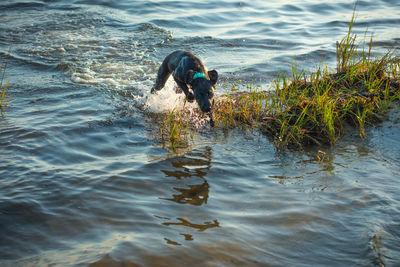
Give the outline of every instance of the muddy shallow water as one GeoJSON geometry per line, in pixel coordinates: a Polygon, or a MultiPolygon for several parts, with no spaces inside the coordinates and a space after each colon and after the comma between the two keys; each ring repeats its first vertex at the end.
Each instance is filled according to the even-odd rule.
{"type": "MultiPolygon", "coordinates": [[[[220,1],[216,2],[178,1],[61,1],[3,1],[0,5],[0,52],[3,59],[11,48],[6,75],[10,79],[9,100],[11,106],[2,112],[0,120],[0,266],[72,266],[76,265],[111,266],[127,265],[138,266],[350,266],[396,266],[400,264],[400,124],[398,112],[391,114],[386,122],[368,129],[366,139],[361,139],[351,130],[335,147],[317,147],[302,151],[277,152],[272,141],[258,134],[236,130],[227,131],[201,126],[187,146],[174,151],[160,141],[158,135],[160,127],[151,116],[181,102],[181,96],[173,94],[173,82],[169,81],[167,89],[156,96],[149,96],[158,66],[168,53],[177,49],[188,49],[200,56],[209,68],[218,70],[221,79],[215,94],[222,94],[238,79],[256,84],[269,91],[269,81],[281,72],[286,72],[294,59],[300,67],[311,69],[323,63],[335,69],[335,42],[344,36],[353,10],[353,1],[269,1],[220,1]]],[[[389,1],[358,1],[356,31],[362,37],[368,27],[367,37],[372,33],[377,54],[399,46],[400,2],[389,1]]]]}

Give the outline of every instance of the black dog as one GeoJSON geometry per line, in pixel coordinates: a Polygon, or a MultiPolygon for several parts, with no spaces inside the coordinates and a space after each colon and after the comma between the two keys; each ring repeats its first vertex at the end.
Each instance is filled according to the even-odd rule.
{"type": "Polygon", "coordinates": [[[208,71],[202,61],[195,56],[191,52],[183,51],[175,51],[165,58],[158,71],[157,79],[155,84],[151,91],[153,93],[163,88],[171,73],[173,76],[175,81],[185,94],[188,101],[192,102],[196,100],[202,112],[210,112],[210,122],[212,127],[214,124],[211,111],[212,106],[211,101],[214,94],[214,87],[218,78],[218,74],[216,70],[208,71]],[[188,84],[193,92],[193,93],[189,91],[188,84]]]}

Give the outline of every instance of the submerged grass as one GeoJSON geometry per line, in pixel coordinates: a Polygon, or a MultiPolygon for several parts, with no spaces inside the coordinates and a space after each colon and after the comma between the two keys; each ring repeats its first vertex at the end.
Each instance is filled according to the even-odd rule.
{"type": "Polygon", "coordinates": [[[162,122],[161,133],[161,138],[164,144],[168,144],[169,147],[175,148],[186,144],[190,134],[189,125],[189,120],[185,119],[184,113],[180,112],[176,109],[171,110],[173,111],[167,110],[162,116],[162,122]]]}
{"type": "Polygon", "coordinates": [[[6,90],[8,89],[9,81],[9,79],[3,87],[3,84],[5,75],[7,64],[7,59],[6,61],[1,63],[0,68],[1,81],[0,82],[0,108],[3,112],[3,108],[7,105],[9,105],[6,99],[6,97],[10,97],[6,95],[6,90]]]}
{"type": "MultiPolygon", "coordinates": [[[[347,35],[336,45],[337,63],[336,73],[330,73],[327,66],[318,68],[315,72],[299,71],[294,62],[291,67],[291,75],[281,74],[272,82],[274,89],[270,92],[263,91],[249,84],[246,92],[238,92],[234,84],[230,91],[215,101],[214,112],[215,123],[217,127],[231,128],[242,127],[260,130],[264,134],[273,137],[276,147],[283,150],[289,147],[294,147],[298,148],[309,145],[334,144],[344,133],[348,126],[357,127],[360,137],[365,137],[365,127],[373,124],[382,120],[387,112],[399,103],[400,97],[399,73],[400,69],[400,60],[390,52],[378,58],[373,59],[371,55],[372,47],[372,36],[366,49],[365,41],[357,45],[357,36],[351,31],[354,25],[355,17],[353,12],[347,35]]],[[[180,140],[180,133],[185,133],[188,127],[179,115],[170,113],[165,123],[169,128],[170,140],[180,140]],[[176,127],[181,128],[186,130],[175,130],[176,127]]]]}

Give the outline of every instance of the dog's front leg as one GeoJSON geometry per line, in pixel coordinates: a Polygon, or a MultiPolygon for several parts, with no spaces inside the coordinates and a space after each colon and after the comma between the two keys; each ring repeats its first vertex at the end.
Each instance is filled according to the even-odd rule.
{"type": "Polygon", "coordinates": [[[186,84],[186,83],[179,81],[175,79],[175,80],[178,85],[183,91],[185,94],[186,98],[189,102],[193,102],[194,100],[194,96],[190,91],[189,93],[189,89],[186,84]]]}

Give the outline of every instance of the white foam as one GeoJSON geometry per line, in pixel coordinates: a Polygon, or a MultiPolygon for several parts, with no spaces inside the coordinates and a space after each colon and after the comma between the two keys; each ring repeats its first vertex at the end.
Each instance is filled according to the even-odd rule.
{"type": "Polygon", "coordinates": [[[182,110],[183,108],[188,109],[194,109],[196,104],[195,102],[191,103],[185,100],[185,96],[184,93],[176,93],[175,88],[178,87],[171,76],[166,83],[163,89],[160,90],[154,94],[149,94],[145,103],[145,109],[153,113],[159,113],[163,112],[167,110],[182,110]]]}
{"type": "Polygon", "coordinates": [[[151,73],[150,68],[146,69],[142,66],[138,66],[130,62],[93,62],[88,64],[84,67],[75,69],[70,75],[72,80],[77,83],[113,87],[118,90],[118,89],[141,88],[145,86],[145,85],[150,86],[149,80],[153,80],[152,78],[153,74],[151,73]]]}

